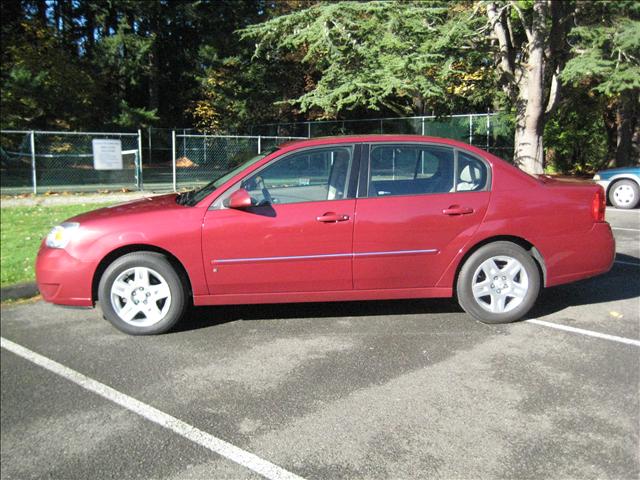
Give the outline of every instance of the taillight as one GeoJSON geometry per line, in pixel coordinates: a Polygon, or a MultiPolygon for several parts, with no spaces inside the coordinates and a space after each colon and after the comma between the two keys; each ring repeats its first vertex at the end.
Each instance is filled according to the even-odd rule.
{"type": "Polygon", "coordinates": [[[605,217],[606,201],[605,194],[603,189],[600,185],[594,195],[592,203],[592,215],[595,222],[605,222],[605,217]]]}

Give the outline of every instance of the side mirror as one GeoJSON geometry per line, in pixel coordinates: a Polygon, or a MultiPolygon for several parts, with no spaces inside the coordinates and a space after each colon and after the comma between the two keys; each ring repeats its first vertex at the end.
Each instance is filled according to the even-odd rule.
{"type": "Polygon", "coordinates": [[[235,209],[244,209],[248,208],[252,206],[252,199],[248,192],[245,189],[241,188],[231,194],[226,203],[227,203],[228,208],[235,209]]]}

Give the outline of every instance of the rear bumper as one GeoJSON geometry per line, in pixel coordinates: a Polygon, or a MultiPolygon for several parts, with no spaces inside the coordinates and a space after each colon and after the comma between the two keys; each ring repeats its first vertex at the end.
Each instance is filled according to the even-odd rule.
{"type": "Polygon", "coordinates": [[[93,307],[92,292],[92,282],[95,265],[91,262],[84,262],[72,256],[65,249],[55,249],[42,246],[38,254],[35,265],[37,286],[44,300],[55,304],[80,307],[93,307]]]}
{"type": "Polygon", "coordinates": [[[546,287],[553,286],[567,283],[591,277],[608,272],[612,267],[615,257],[615,241],[609,223],[603,222],[594,224],[591,230],[586,234],[547,238],[544,243],[548,245],[549,254],[545,255],[543,249],[547,273],[546,287]]]}

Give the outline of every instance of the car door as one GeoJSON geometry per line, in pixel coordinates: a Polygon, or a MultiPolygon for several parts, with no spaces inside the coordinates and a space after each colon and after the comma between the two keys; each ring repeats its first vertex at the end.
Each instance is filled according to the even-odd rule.
{"type": "Polygon", "coordinates": [[[485,214],[490,196],[490,168],[487,162],[466,152],[446,146],[426,144],[371,144],[363,166],[356,208],[356,221],[354,227],[354,288],[358,290],[433,287],[456,254],[477,229],[485,214]]]}
{"type": "Polygon", "coordinates": [[[265,167],[250,175],[222,195],[205,214],[202,232],[202,245],[210,295],[265,293],[328,291],[352,290],[352,266],[351,261],[356,179],[349,179],[353,165],[355,145],[337,145],[328,147],[305,149],[276,158],[265,167]],[[226,208],[224,199],[240,187],[251,195],[254,206],[242,210],[226,208]]]}

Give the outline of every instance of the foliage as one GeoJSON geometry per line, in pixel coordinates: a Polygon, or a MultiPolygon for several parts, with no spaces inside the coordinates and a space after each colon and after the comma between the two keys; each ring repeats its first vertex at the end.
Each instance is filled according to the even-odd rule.
{"type": "MultiPolygon", "coordinates": [[[[392,0],[388,1],[250,0],[147,0],[9,0],[0,2],[2,42],[0,78],[1,126],[6,129],[131,129],[143,127],[197,127],[205,131],[245,133],[251,124],[304,121],[322,118],[343,120],[387,116],[483,112],[496,109],[512,114],[504,129],[524,124],[527,86],[521,79],[530,69],[530,38],[538,17],[547,19],[536,27],[544,47],[542,79],[542,93],[532,96],[551,106],[535,128],[541,130],[547,120],[547,160],[562,171],[590,168],[606,142],[605,160],[619,163],[637,158],[640,81],[640,3],[633,0],[603,1],[569,0],[392,0]],[[494,32],[501,25],[508,34],[504,38],[508,53],[505,57],[494,32]],[[564,83],[552,96],[553,76],[564,83]],[[489,21],[492,8],[500,22],[489,21]]],[[[495,141],[506,147],[505,131],[495,141]]]]}
{"type": "Polygon", "coordinates": [[[24,21],[19,26],[21,31],[17,42],[7,45],[3,56],[1,100],[2,118],[2,128],[14,127],[20,125],[27,125],[33,128],[67,128],[72,125],[86,121],[91,113],[87,111],[95,89],[94,79],[83,70],[81,62],[62,47],[60,40],[51,33],[51,28],[34,21],[24,21]],[[69,94],[69,85],[74,85],[73,95],[69,94]]]}
{"type": "Polygon", "coordinates": [[[313,79],[308,91],[299,97],[286,101],[300,107],[303,112],[319,111],[322,118],[335,118],[347,111],[361,109],[392,112],[396,114],[424,113],[432,110],[447,112],[462,104],[482,104],[488,97],[477,93],[489,77],[482,52],[475,50],[472,41],[481,20],[471,14],[466,4],[458,3],[452,8],[450,3],[441,1],[371,2],[344,1],[340,2],[325,2],[259,24],[251,25],[242,31],[242,38],[256,41],[254,59],[277,59],[293,53],[299,55],[301,63],[307,66],[313,79]]]}
{"type": "Polygon", "coordinates": [[[578,89],[571,89],[566,95],[566,100],[558,110],[556,114],[545,126],[545,141],[547,145],[547,169],[557,173],[572,174],[578,174],[591,173],[605,167],[607,162],[607,138],[602,111],[603,107],[601,98],[591,93],[578,89]]]}
{"type": "Polygon", "coordinates": [[[571,37],[574,48],[575,56],[569,60],[562,75],[562,79],[575,85],[591,81],[593,90],[608,96],[613,96],[625,91],[640,88],[640,3],[612,2],[599,2],[588,6],[594,10],[588,24],[579,26],[573,29],[571,37]],[[596,14],[609,13],[605,16],[598,18],[596,14]]]}
{"type": "Polygon", "coordinates": [[[159,118],[157,115],[157,109],[150,110],[143,107],[131,107],[125,100],[121,100],[119,106],[119,112],[116,117],[112,120],[114,124],[120,127],[131,129],[141,127],[146,127],[157,122],[159,118]]]}
{"type": "Polygon", "coordinates": [[[621,166],[637,163],[640,156],[640,149],[637,142],[640,118],[640,3],[626,0],[617,2],[598,1],[584,4],[578,20],[579,24],[572,32],[573,57],[569,60],[561,77],[564,82],[571,85],[576,89],[589,92],[600,97],[600,109],[605,120],[600,135],[608,136],[608,148],[603,157],[605,161],[621,166]],[[634,135],[636,139],[634,148],[634,135]]]}
{"type": "Polygon", "coordinates": [[[299,64],[285,59],[278,61],[251,61],[249,53],[220,59],[212,49],[204,48],[201,54],[208,64],[201,79],[202,98],[194,103],[191,109],[195,124],[201,131],[216,132],[242,131],[245,126],[257,123],[265,123],[275,118],[282,120],[295,117],[296,111],[281,101],[276,103],[273,99],[286,99],[294,92],[302,92],[304,88],[304,73],[299,64]]]}
{"type": "Polygon", "coordinates": [[[222,59],[237,52],[237,42],[232,31],[258,20],[268,8],[262,0],[239,2],[232,0],[175,1],[159,0],[141,2],[133,0],[110,1],[100,0],[11,0],[0,3],[2,10],[2,128],[82,129],[137,128],[150,125],[167,126],[186,125],[190,120],[189,107],[202,97],[198,77],[206,67],[207,58],[201,54],[205,45],[222,59]]]}

